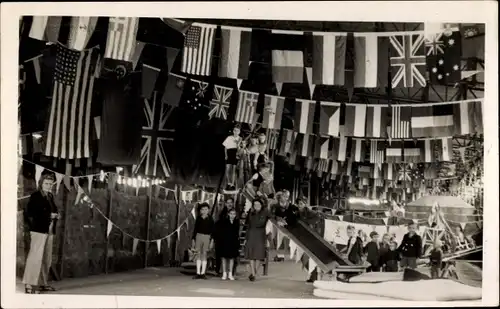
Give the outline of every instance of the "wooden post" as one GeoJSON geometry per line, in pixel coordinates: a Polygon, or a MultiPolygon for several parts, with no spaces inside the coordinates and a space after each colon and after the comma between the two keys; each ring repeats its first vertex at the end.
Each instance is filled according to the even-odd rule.
{"type": "MultiPolygon", "coordinates": [[[[176,224],[176,228],[179,226],[180,222],[180,213],[181,193],[181,186],[177,185],[175,190],[176,190],[177,199],[176,202],[176,218],[175,220],[176,224]]],[[[177,238],[178,240],[178,235],[175,236],[173,240],[173,245],[171,249],[171,255],[172,257],[171,264],[174,265],[176,264],[178,244],[177,238]]]]}
{"type": "MultiPolygon", "coordinates": [[[[148,185],[147,202],[146,224],[147,229],[146,232],[146,240],[150,241],[150,224],[152,197],[152,188],[153,184],[148,185]]],[[[148,252],[150,243],[146,241],[145,245],[144,262],[144,268],[148,267],[147,261],[148,263],[148,252]]]]}
{"type": "MultiPolygon", "coordinates": [[[[64,219],[64,226],[59,253],[60,259],[60,263],[59,278],[61,279],[63,278],[64,268],[64,253],[66,236],[66,232],[68,220],[68,209],[69,189],[67,188],[63,188],[63,197],[64,219]]],[[[68,159],[66,162],[65,177],[67,177],[71,175],[71,171],[72,167],[68,159]]]]}
{"type": "MultiPolygon", "coordinates": [[[[106,245],[105,258],[106,256],[105,263],[105,271],[106,275],[108,273],[109,261],[109,235],[107,235],[107,225],[106,228],[106,232],[105,230],[106,236],[106,245]]],[[[109,220],[111,220],[112,212],[112,200],[113,188],[109,188],[109,185],[108,188],[108,192],[109,196],[108,203],[108,207],[107,216],[109,220]]]]}

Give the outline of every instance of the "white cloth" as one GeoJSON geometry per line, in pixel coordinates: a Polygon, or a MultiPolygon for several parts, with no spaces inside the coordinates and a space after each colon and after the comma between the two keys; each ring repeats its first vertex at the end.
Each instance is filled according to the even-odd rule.
{"type": "Polygon", "coordinates": [[[350,223],[347,222],[325,219],[324,239],[329,242],[333,242],[336,244],[347,245],[348,238],[347,233],[347,227],[350,223]]]}
{"type": "Polygon", "coordinates": [[[241,137],[236,137],[232,135],[231,135],[227,137],[226,138],[223,143],[223,146],[227,149],[233,149],[237,148],[240,141],[241,141],[241,137]]]}

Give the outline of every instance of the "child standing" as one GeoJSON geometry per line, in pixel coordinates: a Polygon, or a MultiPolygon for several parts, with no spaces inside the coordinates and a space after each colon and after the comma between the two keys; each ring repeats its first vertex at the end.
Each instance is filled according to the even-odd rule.
{"type": "Polygon", "coordinates": [[[236,210],[233,208],[228,211],[228,216],[221,219],[220,228],[220,239],[222,263],[222,280],[234,280],[233,272],[234,268],[234,260],[238,257],[239,253],[240,246],[239,233],[239,220],[236,219],[236,210]]]}
{"type": "Polygon", "coordinates": [[[364,252],[367,256],[367,260],[370,264],[371,265],[367,268],[367,272],[379,272],[380,270],[380,264],[379,266],[380,258],[379,237],[378,232],[374,231],[370,233],[370,235],[371,241],[365,246],[364,251],[364,252]]]}
{"type": "Polygon", "coordinates": [[[197,274],[193,279],[207,279],[205,274],[207,266],[207,254],[213,246],[214,220],[209,214],[209,207],[208,203],[203,203],[199,205],[199,215],[196,219],[193,233],[192,244],[193,249],[197,254],[196,262],[196,266],[197,274]]]}
{"type": "Polygon", "coordinates": [[[412,222],[412,223],[408,225],[408,233],[404,235],[403,239],[398,249],[401,254],[401,267],[404,268],[417,269],[417,259],[421,258],[422,250],[422,240],[420,236],[416,232],[417,227],[416,223],[412,222]]]}
{"type": "Polygon", "coordinates": [[[400,259],[400,254],[397,250],[397,244],[395,241],[391,241],[393,242],[390,242],[390,246],[389,251],[386,252],[382,258],[384,265],[384,271],[387,272],[396,272],[400,269],[398,263],[400,259]]]}
{"type": "Polygon", "coordinates": [[[431,277],[432,279],[436,279],[440,277],[440,272],[442,264],[443,254],[442,249],[442,245],[441,241],[437,239],[434,243],[433,249],[430,253],[429,262],[431,269],[430,268],[431,273],[431,277]]]}

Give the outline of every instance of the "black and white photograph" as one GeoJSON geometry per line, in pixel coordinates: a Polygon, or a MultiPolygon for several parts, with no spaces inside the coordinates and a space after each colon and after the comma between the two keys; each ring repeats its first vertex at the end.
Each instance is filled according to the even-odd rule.
{"type": "Polygon", "coordinates": [[[2,308],[79,307],[247,307],[337,306],[358,300],[364,306],[412,306],[430,303],[448,306],[498,304],[498,19],[498,4],[489,1],[413,2],[414,16],[409,2],[278,2],[128,3],[116,4],[66,3],[37,3],[43,14],[17,2],[2,6],[2,295],[2,308]]]}

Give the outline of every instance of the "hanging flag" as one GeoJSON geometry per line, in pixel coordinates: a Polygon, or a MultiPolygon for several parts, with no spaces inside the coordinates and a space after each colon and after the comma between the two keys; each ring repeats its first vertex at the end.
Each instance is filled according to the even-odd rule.
{"type": "Polygon", "coordinates": [[[351,157],[354,162],[363,162],[365,158],[365,150],[366,152],[364,141],[363,139],[359,139],[353,138],[352,141],[352,146],[351,157]]]}
{"type": "Polygon", "coordinates": [[[289,245],[290,249],[290,259],[293,259],[295,255],[297,249],[297,245],[294,241],[290,239],[289,245]]]}
{"type": "Polygon", "coordinates": [[[315,86],[317,86],[313,83],[312,78],[312,68],[310,67],[305,67],[305,71],[306,77],[310,92],[310,98],[312,99],[314,94],[315,86]]]}
{"type": "Polygon", "coordinates": [[[144,105],[143,110],[146,121],[146,125],[142,127],[142,134],[143,144],[140,158],[132,170],[134,174],[157,177],[166,178],[170,177],[171,171],[167,156],[167,150],[172,147],[174,136],[174,129],[169,127],[169,121],[172,121],[172,114],[174,107],[162,103],[157,96],[157,92],[155,92],[152,99],[144,99],[144,105]]]}
{"type": "Polygon", "coordinates": [[[450,33],[441,32],[434,35],[426,43],[427,66],[431,83],[436,84],[446,85],[450,83],[453,84],[461,80],[461,38],[460,31],[457,30],[450,33]]]}
{"type": "Polygon", "coordinates": [[[256,110],[258,101],[259,94],[254,92],[244,91],[239,91],[239,99],[235,119],[236,121],[250,124],[252,123],[256,114],[256,110]]]}
{"type": "Polygon", "coordinates": [[[107,232],[106,237],[110,237],[109,236],[113,226],[112,222],[109,220],[107,220],[107,232]]]}
{"type": "Polygon", "coordinates": [[[454,104],[454,117],[455,133],[457,134],[464,135],[477,133],[482,134],[483,132],[483,116],[482,112],[483,108],[483,99],[476,100],[454,104]]]}
{"type": "Polygon", "coordinates": [[[75,199],[75,203],[73,204],[77,205],[80,201],[83,194],[84,196],[84,191],[80,186],[75,183],[75,184],[77,188],[77,194],[75,199]]]}
{"type": "Polygon", "coordinates": [[[182,97],[182,103],[183,111],[187,113],[186,120],[190,120],[195,124],[201,120],[207,118],[210,110],[210,99],[213,94],[212,85],[207,82],[194,79],[190,79],[185,87],[186,91],[182,97]]]}
{"type": "Polygon", "coordinates": [[[345,80],[346,42],[347,34],[345,33],[319,32],[313,32],[312,69],[312,81],[314,84],[331,85],[345,85],[345,80]]]}
{"type": "Polygon", "coordinates": [[[294,125],[294,129],[298,132],[304,134],[312,134],[313,128],[314,114],[316,101],[297,99],[296,100],[295,121],[294,125]]]}
{"type": "Polygon", "coordinates": [[[279,229],[277,232],[277,248],[280,248],[283,243],[284,236],[282,232],[279,229]]]}
{"type": "Polygon", "coordinates": [[[339,132],[340,126],[340,109],[341,103],[325,102],[321,101],[320,104],[319,130],[320,134],[332,136],[337,137],[341,133],[339,132]]]}
{"type": "Polygon", "coordinates": [[[354,49],[355,53],[354,72],[354,87],[373,88],[387,86],[387,73],[389,69],[389,48],[390,44],[388,38],[377,33],[371,32],[373,33],[354,33],[354,49]]]}
{"type": "Polygon", "coordinates": [[[186,78],[178,75],[173,74],[169,74],[165,88],[163,92],[162,102],[174,107],[178,106],[182,96],[186,82],[186,78]]]}
{"type": "Polygon", "coordinates": [[[453,153],[452,138],[450,137],[442,137],[444,138],[437,139],[433,141],[435,144],[434,148],[436,152],[436,160],[440,162],[449,162],[453,161],[453,153]]]}
{"type": "Polygon", "coordinates": [[[93,177],[94,176],[90,175],[88,177],[87,175],[88,186],[88,190],[89,194],[91,193],[92,185],[93,177]]]}
{"type": "Polygon", "coordinates": [[[415,142],[411,141],[412,142],[404,142],[403,157],[403,161],[406,163],[416,163],[423,162],[425,158],[424,157],[424,150],[425,144],[423,141],[419,141],[415,142]]]}
{"type": "Polygon", "coordinates": [[[82,51],[87,47],[87,44],[95,29],[97,24],[98,17],[72,17],[70,26],[70,30],[67,47],[71,49],[82,51]]]}
{"type": "Polygon", "coordinates": [[[47,133],[45,155],[60,158],[69,159],[86,158],[90,157],[90,133],[91,127],[90,122],[92,99],[94,87],[94,81],[97,75],[97,64],[99,60],[98,50],[94,48],[83,52],[69,50],[62,45],[58,45],[56,53],[56,68],[55,66],[52,100],[46,131],[47,133]]]}
{"type": "Polygon", "coordinates": [[[372,167],[372,178],[376,180],[381,180],[379,181],[375,181],[375,186],[382,186],[382,182],[380,181],[384,178],[383,177],[382,163],[378,164],[374,164],[372,167]]]}
{"type": "Polygon", "coordinates": [[[299,134],[298,138],[299,154],[300,156],[307,157],[311,156],[314,145],[314,136],[309,134],[299,134]]]}
{"type": "Polygon", "coordinates": [[[184,42],[183,56],[182,60],[181,71],[190,74],[207,76],[211,74],[212,56],[215,38],[216,25],[193,23],[187,32],[184,42]]]}
{"type": "Polygon", "coordinates": [[[109,25],[105,53],[104,57],[118,60],[131,61],[136,45],[136,38],[139,22],[139,17],[109,17],[109,25]]]}
{"type": "Polygon", "coordinates": [[[264,100],[264,106],[262,126],[263,128],[276,129],[280,129],[281,127],[282,116],[284,107],[284,102],[285,98],[266,94],[264,100]]]}
{"type": "Polygon", "coordinates": [[[303,31],[272,30],[272,36],[270,41],[271,47],[272,71],[272,78],[273,82],[288,83],[302,83],[304,74],[304,45],[300,44],[304,42],[303,31]]]}
{"type": "Polygon", "coordinates": [[[237,79],[241,80],[248,78],[250,59],[251,44],[252,34],[252,30],[248,28],[221,26],[221,58],[219,64],[219,76],[222,77],[237,79]]]}
{"type": "Polygon", "coordinates": [[[39,182],[41,178],[42,172],[44,171],[44,167],[41,166],[37,164],[35,164],[35,180],[38,187],[39,182]]]}
{"type": "Polygon", "coordinates": [[[163,22],[171,28],[179,32],[185,36],[192,23],[191,22],[187,22],[179,19],[171,18],[161,18],[163,22]]]}
{"type": "Polygon", "coordinates": [[[342,162],[346,161],[347,151],[347,146],[348,138],[343,136],[338,137],[340,138],[333,138],[332,149],[332,154],[330,159],[335,160],[341,161],[342,162]]]}
{"type": "Polygon", "coordinates": [[[391,138],[410,138],[410,134],[411,112],[412,112],[411,107],[392,106],[391,132],[391,138]]]}
{"type": "Polygon", "coordinates": [[[373,105],[371,106],[367,106],[366,115],[366,137],[383,138],[387,137],[387,129],[388,121],[387,123],[388,106],[379,106],[373,105]]]}
{"type": "Polygon", "coordinates": [[[359,165],[358,168],[358,177],[363,178],[371,178],[372,173],[371,166],[369,165],[359,165]]]}
{"type": "Polygon", "coordinates": [[[454,104],[438,104],[440,105],[426,106],[411,106],[411,131],[412,137],[440,137],[453,136],[455,128],[454,123],[454,104]]]}
{"type": "Polygon", "coordinates": [[[370,143],[370,163],[381,164],[385,162],[385,144],[383,141],[371,140],[370,143]]]}
{"type": "Polygon", "coordinates": [[[345,135],[347,136],[364,137],[365,135],[366,116],[367,108],[366,104],[345,104],[345,135]]]}
{"type": "Polygon", "coordinates": [[[424,33],[409,33],[405,34],[404,32],[401,34],[390,36],[390,45],[391,51],[390,64],[392,72],[392,88],[400,87],[411,88],[415,86],[422,87],[426,87],[426,80],[425,76],[426,72],[426,59],[424,45],[424,33]]]}
{"type": "Polygon", "coordinates": [[[29,37],[35,39],[39,40],[52,42],[54,43],[58,42],[59,30],[61,26],[62,17],[58,16],[33,16],[31,25],[29,33],[29,37]]]}
{"type": "Polygon", "coordinates": [[[281,144],[279,152],[280,155],[286,155],[286,154],[291,152],[293,147],[295,143],[295,139],[296,139],[298,133],[288,129],[283,129],[283,133],[281,141],[281,144]]]}
{"type": "Polygon", "coordinates": [[[280,131],[278,130],[271,129],[268,131],[267,138],[267,142],[268,148],[269,150],[273,150],[277,149],[278,140],[280,131]]]}
{"type": "Polygon", "coordinates": [[[309,258],[308,267],[308,273],[310,274],[316,269],[317,265],[315,261],[311,258],[309,258]]]}
{"type": "Polygon", "coordinates": [[[213,118],[213,117],[222,119],[227,120],[228,118],[229,109],[233,92],[233,89],[217,85],[214,85],[214,91],[212,99],[210,102],[209,118],[213,118]]]}
{"type": "MultiPolygon", "coordinates": [[[[60,186],[61,183],[64,177],[64,175],[63,174],[55,173],[56,183],[56,194],[58,194],[60,186]]],[[[37,185],[38,184],[38,180],[36,180],[37,185]]],[[[37,176],[36,174],[35,177],[37,176]]],[[[40,175],[41,177],[41,174],[40,175]]]]}
{"type": "Polygon", "coordinates": [[[331,138],[327,137],[318,136],[316,138],[315,155],[316,158],[324,159],[328,159],[329,155],[329,149],[330,139],[331,138]]]}
{"type": "Polygon", "coordinates": [[[401,163],[403,158],[402,159],[403,151],[403,142],[399,141],[394,141],[389,145],[387,146],[386,151],[386,162],[389,163],[401,163]]]}
{"type": "Polygon", "coordinates": [[[161,239],[157,239],[159,240],[156,240],[157,250],[158,254],[162,253],[161,252],[161,239]]]}
{"type": "Polygon", "coordinates": [[[179,52],[179,49],[169,47],[165,47],[147,44],[142,52],[141,58],[142,60],[142,96],[149,99],[153,93],[158,78],[163,71],[166,76],[171,70],[179,52]]]}
{"type": "Polygon", "coordinates": [[[132,255],[135,255],[137,248],[138,242],[139,240],[135,238],[133,240],[132,255]]]}

